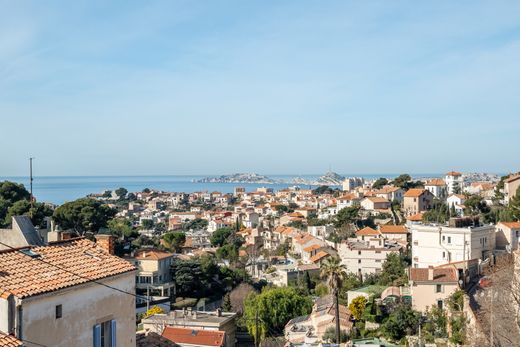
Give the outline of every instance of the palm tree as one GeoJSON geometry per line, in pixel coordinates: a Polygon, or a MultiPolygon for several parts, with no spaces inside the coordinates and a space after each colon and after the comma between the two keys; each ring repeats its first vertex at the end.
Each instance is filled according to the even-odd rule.
{"type": "Polygon", "coordinates": [[[340,329],[339,306],[339,292],[346,274],[347,274],[345,265],[343,265],[338,257],[333,257],[328,257],[322,262],[321,267],[320,274],[322,278],[327,278],[327,282],[334,299],[335,307],[336,335],[336,343],[340,344],[340,329]]]}

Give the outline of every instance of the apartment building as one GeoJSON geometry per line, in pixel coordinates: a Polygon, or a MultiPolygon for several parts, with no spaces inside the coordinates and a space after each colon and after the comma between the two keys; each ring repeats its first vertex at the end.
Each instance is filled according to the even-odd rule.
{"type": "Polygon", "coordinates": [[[462,174],[459,172],[451,171],[446,174],[445,179],[447,190],[448,195],[459,193],[463,191],[464,186],[464,182],[462,174]]]}
{"type": "Polygon", "coordinates": [[[349,271],[363,278],[368,275],[381,272],[383,264],[389,254],[394,253],[399,253],[405,248],[396,242],[384,239],[379,231],[370,228],[366,228],[357,233],[357,240],[347,240],[341,243],[338,247],[338,253],[342,263],[346,266],[349,271]]]}
{"type": "Polygon", "coordinates": [[[410,223],[409,226],[411,232],[412,242],[412,266],[416,268],[426,268],[429,266],[436,266],[448,263],[467,261],[474,259],[479,259],[483,260],[490,256],[495,247],[495,226],[491,225],[479,226],[453,227],[442,225],[415,223],[410,223]]]}
{"type": "Polygon", "coordinates": [[[441,200],[446,198],[448,194],[448,191],[446,183],[443,179],[433,179],[425,183],[425,189],[431,192],[436,198],[441,199],[441,200]]]}
{"type": "Polygon", "coordinates": [[[512,175],[507,178],[504,182],[504,201],[507,205],[511,199],[515,196],[517,191],[520,186],[520,174],[515,174],[517,175],[512,175]]]}

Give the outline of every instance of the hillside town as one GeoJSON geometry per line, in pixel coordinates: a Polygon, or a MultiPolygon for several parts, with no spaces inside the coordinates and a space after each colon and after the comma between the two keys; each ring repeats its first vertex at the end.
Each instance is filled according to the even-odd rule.
{"type": "Polygon", "coordinates": [[[58,206],[37,201],[23,185],[7,181],[0,182],[0,346],[140,346],[371,346],[520,346],[520,173],[498,176],[451,171],[440,177],[415,179],[406,174],[369,180],[361,177],[345,177],[341,186],[291,186],[276,191],[267,184],[250,192],[237,184],[232,193],[204,191],[190,193],[158,191],[152,187],[136,192],[120,189],[96,193],[58,206]]]}

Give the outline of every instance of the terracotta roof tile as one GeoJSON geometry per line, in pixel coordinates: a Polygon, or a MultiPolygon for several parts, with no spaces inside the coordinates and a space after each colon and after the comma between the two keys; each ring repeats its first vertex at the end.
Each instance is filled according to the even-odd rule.
{"type": "Polygon", "coordinates": [[[23,346],[23,342],[19,340],[15,337],[11,335],[7,335],[0,332],[0,347],[16,347],[23,346]]]}
{"type": "Polygon", "coordinates": [[[504,180],[504,182],[509,183],[515,181],[515,180],[520,179],[520,174],[515,174],[517,175],[512,175],[508,177],[508,178],[504,180]]]}
{"type": "Polygon", "coordinates": [[[500,222],[500,224],[502,224],[511,229],[513,229],[520,228],[520,221],[516,222],[500,222]]]}
{"type": "Polygon", "coordinates": [[[455,177],[463,175],[459,172],[451,171],[449,172],[445,175],[449,176],[453,176],[455,177]]]}
{"type": "Polygon", "coordinates": [[[429,181],[424,185],[429,186],[445,186],[446,184],[446,182],[442,179],[433,179],[429,181]]]}
{"type": "Polygon", "coordinates": [[[0,291],[5,291],[19,298],[28,297],[65,288],[135,270],[134,266],[121,258],[111,255],[93,242],[82,238],[49,244],[48,246],[24,248],[33,252],[36,258],[16,250],[8,250],[0,252],[0,291]]]}
{"type": "Polygon", "coordinates": [[[357,231],[356,234],[356,236],[365,236],[378,235],[382,234],[380,232],[369,227],[366,227],[362,229],[357,231]]]}
{"type": "Polygon", "coordinates": [[[404,195],[404,197],[418,197],[423,194],[423,193],[427,191],[425,189],[415,188],[411,188],[413,189],[409,189],[404,195]]]}
{"type": "Polygon", "coordinates": [[[314,263],[327,256],[330,256],[330,254],[324,251],[321,251],[317,253],[317,254],[310,258],[310,261],[314,263]]]}
{"type": "Polygon", "coordinates": [[[138,250],[135,254],[135,259],[140,260],[158,260],[170,257],[174,255],[174,254],[169,252],[157,250],[155,249],[145,250],[147,249],[141,249],[143,250],[138,250]]]}
{"type": "Polygon", "coordinates": [[[423,213],[417,213],[417,214],[407,217],[407,220],[412,221],[422,221],[423,215],[423,213]]]}
{"type": "Polygon", "coordinates": [[[167,326],[163,329],[162,336],[178,344],[188,344],[196,346],[211,346],[218,347],[223,345],[224,343],[225,332],[223,331],[198,330],[185,328],[179,328],[167,326]]]}
{"type": "Polygon", "coordinates": [[[457,274],[457,270],[453,268],[437,268],[433,269],[433,280],[429,281],[428,276],[429,268],[410,268],[410,280],[418,282],[458,282],[457,274]]]}
{"type": "Polygon", "coordinates": [[[403,225],[381,225],[379,230],[380,230],[381,233],[398,233],[407,234],[408,232],[405,226],[403,225]]]}

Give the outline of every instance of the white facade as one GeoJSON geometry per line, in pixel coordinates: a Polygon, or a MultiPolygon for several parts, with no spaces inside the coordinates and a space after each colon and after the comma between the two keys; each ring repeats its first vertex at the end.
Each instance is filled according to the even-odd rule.
{"type": "Polygon", "coordinates": [[[455,186],[458,185],[461,191],[457,193],[459,193],[463,191],[463,185],[464,183],[462,175],[459,173],[453,172],[449,172],[451,173],[446,174],[445,179],[446,184],[448,193],[450,195],[456,193],[454,190],[455,186]]]}
{"type": "Polygon", "coordinates": [[[495,248],[495,226],[491,225],[476,227],[457,228],[444,226],[417,224],[411,224],[410,228],[412,236],[412,267],[426,268],[429,266],[436,266],[448,263],[476,259],[486,259],[495,248]]]}
{"type": "Polygon", "coordinates": [[[344,180],[342,185],[343,191],[351,191],[358,187],[363,186],[364,184],[364,179],[360,177],[349,177],[351,178],[347,178],[344,180]]]}

